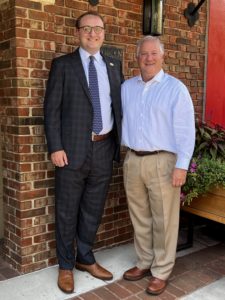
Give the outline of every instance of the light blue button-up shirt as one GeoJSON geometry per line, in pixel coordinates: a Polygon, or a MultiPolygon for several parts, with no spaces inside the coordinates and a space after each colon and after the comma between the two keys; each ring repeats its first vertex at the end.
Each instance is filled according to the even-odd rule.
{"type": "Polygon", "coordinates": [[[152,80],[145,83],[139,75],[125,81],[122,86],[122,106],[123,110],[122,131],[122,144],[137,151],[148,151],[165,150],[177,154],[176,168],[186,169],[187,171],[194,149],[195,134],[194,111],[193,104],[187,88],[181,81],[165,73],[162,69],[152,80]]]}
{"type": "MultiPolygon", "coordinates": [[[[97,71],[98,82],[99,90],[99,94],[101,106],[101,112],[103,125],[103,129],[102,130],[99,134],[103,134],[107,133],[111,131],[113,126],[113,125],[112,102],[110,94],[110,87],[107,70],[106,65],[99,51],[94,55],[93,55],[95,59],[94,64],[95,62],[95,67],[97,71]]],[[[80,46],[79,51],[80,55],[83,66],[87,80],[88,84],[89,84],[88,68],[90,60],[89,55],[90,57],[90,54],[82,48],[80,46]]]]}

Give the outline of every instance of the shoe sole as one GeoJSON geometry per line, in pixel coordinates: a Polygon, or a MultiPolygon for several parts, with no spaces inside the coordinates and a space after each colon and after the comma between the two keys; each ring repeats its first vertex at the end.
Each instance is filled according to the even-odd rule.
{"type": "Polygon", "coordinates": [[[145,273],[144,275],[133,277],[125,276],[124,274],[123,278],[126,280],[131,281],[137,281],[145,277],[150,276],[151,276],[151,273],[149,272],[145,273]]]}
{"type": "Polygon", "coordinates": [[[165,287],[157,291],[151,291],[147,289],[146,290],[147,294],[154,295],[158,295],[164,292],[166,288],[166,285],[165,287]]]}
{"type": "Polygon", "coordinates": [[[63,289],[58,285],[60,284],[57,284],[59,289],[63,292],[67,294],[69,294],[74,293],[74,289],[70,291],[67,291],[63,289]]]}
{"type": "Polygon", "coordinates": [[[86,269],[82,267],[76,265],[75,268],[80,271],[85,272],[87,272],[92,276],[98,279],[102,280],[106,280],[106,281],[114,279],[113,278],[113,276],[109,277],[105,278],[107,277],[103,277],[97,276],[91,273],[86,269]]]}

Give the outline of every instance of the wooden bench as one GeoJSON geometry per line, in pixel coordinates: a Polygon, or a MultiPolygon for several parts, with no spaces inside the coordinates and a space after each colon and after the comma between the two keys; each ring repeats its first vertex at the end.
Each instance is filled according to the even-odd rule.
{"type": "Polygon", "coordinates": [[[225,224],[225,188],[221,187],[213,189],[205,195],[200,196],[192,201],[190,205],[185,205],[181,207],[181,210],[188,213],[189,215],[188,221],[188,225],[187,242],[183,244],[178,246],[178,250],[185,249],[193,245],[193,220],[192,215],[196,215],[220,223],[225,224]]]}

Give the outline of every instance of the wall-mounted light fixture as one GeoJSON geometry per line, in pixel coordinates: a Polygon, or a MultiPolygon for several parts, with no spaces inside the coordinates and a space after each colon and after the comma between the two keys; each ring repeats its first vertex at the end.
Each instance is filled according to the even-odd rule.
{"type": "Polygon", "coordinates": [[[89,3],[93,6],[97,5],[99,2],[99,0],[89,0],[89,3]]]}
{"type": "Polygon", "coordinates": [[[199,9],[205,1],[206,0],[200,0],[200,2],[196,5],[193,3],[189,3],[187,7],[184,11],[184,15],[187,19],[188,20],[188,24],[191,28],[199,18],[199,14],[198,11],[199,9]]]}
{"type": "Polygon", "coordinates": [[[158,36],[163,34],[163,5],[164,0],[144,0],[143,7],[143,34],[145,35],[149,34],[158,36]]]}

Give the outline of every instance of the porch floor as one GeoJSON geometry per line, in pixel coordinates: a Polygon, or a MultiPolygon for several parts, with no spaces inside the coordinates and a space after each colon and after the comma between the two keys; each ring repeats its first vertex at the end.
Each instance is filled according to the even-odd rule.
{"type": "Polygon", "coordinates": [[[97,252],[96,257],[97,261],[114,273],[114,280],[108,282],[96,279],[88,275],[86,272],[74,271],[75,277],[75,293],[68,295],[61,292],[57,286],[57,281],[58,267],[55,266],[28,274],[20,275],[14,270],[0,257],[0,299],[11,300],[63,300],[67,299],[74,300],[107,300],[122,299],[126,300],[145,299],[163,299],[170,300],[174,299],[197,300],[225,300],[225,242],[205,235],[201,227],[194,232],[194,244],[191,248],[177,252],[177,258],[174,270],[170,278],[168,288],[159,296],[149,296],[145,291],[148,284],[148,278],[133,282],[126,281],[122,279],[122,275],[125,270],[135,265],[136,257],[133,244],[128,244],[97,252]]]}

